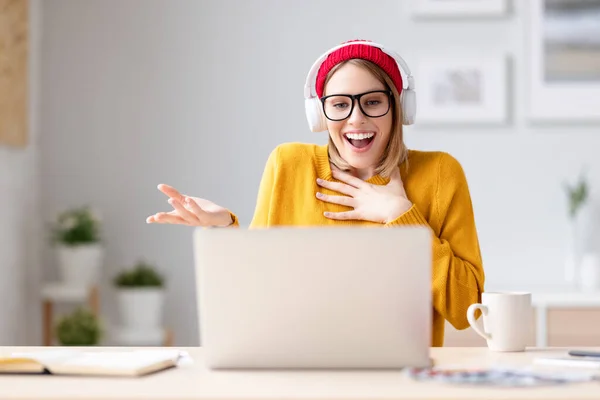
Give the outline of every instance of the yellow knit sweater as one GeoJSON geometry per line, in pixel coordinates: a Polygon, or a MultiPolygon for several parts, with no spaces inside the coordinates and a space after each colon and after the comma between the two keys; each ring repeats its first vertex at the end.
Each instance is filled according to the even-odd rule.
{"type": "MultiPolygon", "coordinates": [[[[412,208],[395,220],[386,225],[363,221],[333,220],[322,216],[325,211],[335,212],[349,210],[344,206],[323,202],[315,197],[317,191],[330,194],[337,194],[316,185],[317,177],[331,181],[336,181],[332,178],[327,147],[313,144],[287,143],[277,147],[269,156],[259,188],[255,213],[249,227],[331,225],[338,224],[364,226],[425,225],[430,227],[433,234],[432,302],[433,309],[431,346],[444,346],[444,324],[447,319],[456,329],[464,329],[469,326],[466,315],[467,309],[472,303],[480,302],[484,286],[484,273],[468,185],[462,167],[456,159],[444,152],[428,152],[409,150],[408,161],[399,167],[408,199],[413,203],[412,208]]],[[[375,184],[387,184],[390,179],[375,176],[366,181],[375,184]]],[[[240,226],[237,217],[233,214],[234,226],[240,226]]]]}

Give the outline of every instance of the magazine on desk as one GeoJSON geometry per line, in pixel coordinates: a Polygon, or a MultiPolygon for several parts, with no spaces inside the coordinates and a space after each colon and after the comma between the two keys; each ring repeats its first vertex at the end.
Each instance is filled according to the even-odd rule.
{"type": "Polygon", "coordinates": [[[60,349],[56,350],[43,350],[32,352],[13,352],[7,355],[0,355],[0,376],[4,374],[38,374],[61,375],[107,376],[138,377],[176,367],[191,360],[186,352],[174,349],[122,350],[71,350],[60,349]]]}
{"type": "Polygon", "coordinates": [[[577,371],[562,369],[550,369],[538,368],[537,361],[529,365],[494,364],[485,367],[451,366],[424,368],[409,368],[405,371],[409,377],[417,381],[424,381],[455,385],[500,387],[536,387],[595,381],[599,381],[600,377],[595,372],[577,371]]]}

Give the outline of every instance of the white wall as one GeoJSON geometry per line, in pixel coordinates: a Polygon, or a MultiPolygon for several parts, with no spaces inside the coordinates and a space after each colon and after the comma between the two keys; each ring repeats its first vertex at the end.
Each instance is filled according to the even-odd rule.
{"type": "Polygon", "coordinates": [[[38,69],[40,14],[38,0],[31,0],[29,9],[31,20],[29,26],[29,75],[30,79],[29,90],[29,142],[25,148],[18,147],[0,146],[0,232],[0,345],[24,345],[41,338],[35,336],[35,331],[26,329],[37,323],[36,313],[38,302],[34,294],[37,290],[37,274],[39,263],[39,225],[37,165],[38,153],[38,113],[39,107],[38,84],[38,69]]]}
{"type": "MultiPolygon", "coordinates": [[[[232,208],[246,225],[252,216],[259,179],[268,153],[278,143],[290,141],[326,142],[324,136],[308,132],[303,109],[302,87],[310,64],[326,49],[351,38],[366,38],[388,44],[404,55],[409,64],[422,54],[452,49],[475,52],[508,52],[514,56],[512,91],[514,124],[503,128],[470,127],[408,130],[407,141],[411,148],[444,150],[453,154],[462,162],[470,183],[488,279],[488,287],[559,285],[566,206],[561,181],[576,174],[583,162],[588,162],[593,183],[598,181],[600,160],[594,157],[600,141],[598,126],[529,126],[524,116],[526,2],[516,2],[515,14],[506,19],[489,21],[413,21],[408,14],[408,0],[326,2],[314,0],[298,2],[264,1],[165,1],[153,0],[118,2],[99,0],[54,0],[45,4],[42,61],[41,203],[46,220],[61,208],[92,201],[101,209],[106,219],[105,234],[108,247],[107,276],[141,256],[157,262],[169,275],[168,323],[176,329],[176,345],[198,344],[197,320],[190,227],[145,225],[146,216],[169,207],[164,196],[155,189],[158,183],[166,182],[190,194],[205,197],[232,208]]],[[[105,293],[103,306],[110,310],[111,298],[105,293]]]]}

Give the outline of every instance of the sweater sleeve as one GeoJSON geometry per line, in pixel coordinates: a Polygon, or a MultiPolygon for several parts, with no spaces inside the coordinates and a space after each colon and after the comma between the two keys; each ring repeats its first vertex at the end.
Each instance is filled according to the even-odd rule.
{"type": "MultiPolygon", "coordinates": [[[[457,329],[461,330],[470,326],[467,320],[467,310],[470,305],[481,301],[481,294],[484,289],[484,272],[470,194],[464,172],[458,161],[443,152],[438,170],[437,186],[434,211],[430,219],[438,218],[439,235],[432,228],[433,250],[432,291],[434,308],[457,329]]],[[[414,204],[409,210],[385,226],[410,225],[422,225],[431,226],[414,204]]]]}

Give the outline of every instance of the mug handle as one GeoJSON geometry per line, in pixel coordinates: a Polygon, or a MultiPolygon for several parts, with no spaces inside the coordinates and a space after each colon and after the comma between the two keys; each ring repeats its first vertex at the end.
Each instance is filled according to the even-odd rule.
{"type": "Polygon", "coordinates": [[[482,337],[487,340],[491,340],[491,335],[483,331],[480,327],[475,318],[475,313],[477,309],[481,310],[483,315],[487,315],[489,309],[485,305],[478,303],[470,305],[467,311],[467,318],[470,325],[476,333],[482,337]]]}

